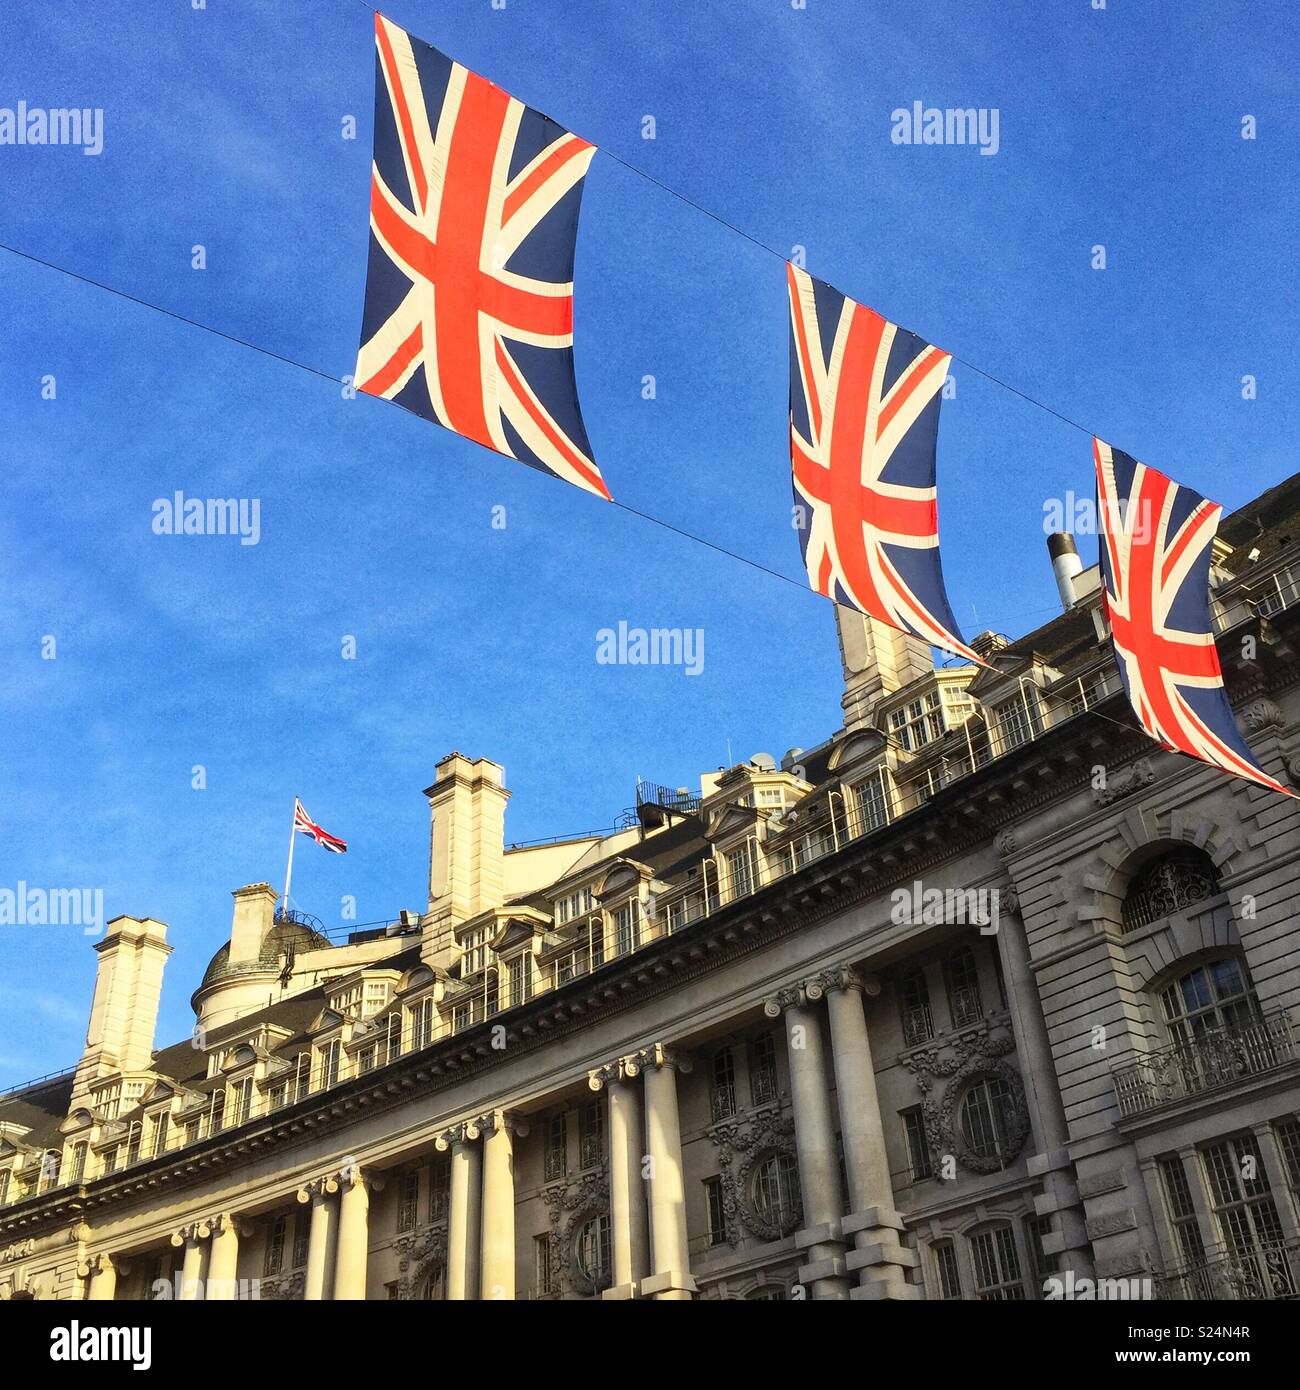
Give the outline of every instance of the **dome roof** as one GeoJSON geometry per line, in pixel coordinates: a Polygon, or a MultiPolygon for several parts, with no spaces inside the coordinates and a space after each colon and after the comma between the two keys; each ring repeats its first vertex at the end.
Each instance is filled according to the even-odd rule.
{"type": "Polygon", "coordinates": [[[282,955],[307,950],[328,948],[331,944],[327,937],[304,922],[278,916],[263,944],[256,960],[231,965],[229,960],[230,942],[223,944],[214,955],[203,976],[200,990],[234,975],[263,972],[277,968],[282,955]]]}

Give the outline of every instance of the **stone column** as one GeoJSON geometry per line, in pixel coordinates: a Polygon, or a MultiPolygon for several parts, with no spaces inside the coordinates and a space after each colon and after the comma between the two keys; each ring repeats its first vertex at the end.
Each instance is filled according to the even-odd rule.
{"type": "Polygon", "coordinates": [[[617,1300],[637,1297],[641,1282],[650,1270],[646,1196],[642,1169],[645,1143],[641,1096],[637,1079],[640,1069],[636,1058],[625,1057],[589,1073],[589,1087],[594,1091],[607,1091],[613,1271],[612,1286],[602,1292],[602,1300],[617,1300]]]}
{"type": "Polygon", "coordinates": [[[363,1301],[366,1296],[369,1234],[368,1229],[369,1189],[382,1189],[382,1180],[363,1173],[359,1166],[352,1164],[338,1176],[341,1189],[333,1299],[347,1301],[363,1301]]]}
{"type": "Polygon", "coordinates": [[[200,1222],[189,1225],[174,1233],[171,1238],[171,1246],[184,1249],[179,1297],[183,1301],[196,1301],[202,1296],[203,1281],[204,1243],[212,1231],[207,1222],[200,1222]]]}
{"type": "Polygon", "coordinates": [[[640,1052],[635,1061],[644,1074],[649,1166],[649,1217],[653,1273],[641,1282],[641,1294],[661,1300],[688,1300],[698,1290],[690,1270],[682,1163],[676,1073],[690,1071],[690,1060],[679,1056],[660,1043],[640,1052]]]}
{"type": "Polygon", "coordinates": [[[235,1218],[230,1213],[222,1213],[212,1224],[213,1234],[210,1249],[205,1294],[206,1300],[232,1300],[236,1297],[237,1269],[240,1231],[235,1218]]]}
{"type": "Polygon", "coordinates": [[[1034,1199],[1037,1216],[1054,1216],[1056,1229],[1041,1238],[1046,1256],[1060,1256],[1062,1273],[1073,1270],[1076,1279],[1095,1277],[1091,1243],[1086,1233],[1085,1214],[1073,1163],[1068,1151],[1068,1130],[1050,1042],[1032,968],[1017,892],[1013,886],[999,894],[995,931],[1032,1130],[1040,1151],[1027,1159],[1028,1173],[1041,1179],[1043,1192],[1034,1199]]]}
{"type": "Polygon", "coordinates": [[[831,1034],[836,1093],[849,1191],[849,1214],[841,1221],[844,1235],[853,1239],[855,1248],[846,1257],[847,1269],[858,1271],[858,1287],[850,1292],[853,1299],[918,1298],[921,1289],[908,1283],[907,1271],[918,1267],[918,1254],[900,1243],[904,1222],[895,1208],[864,1005],[865,997],[876,998],[882,990],[876,978],[863,979],[847,964],[823,973],[820,980],[826,995],[831,1034]]]}
{"type": "Polygon", "coordinates": [[[337,1225],[334,1196],[338,1191],[338,1182],[331,1177],[315,1181],[296,1193],[299,1204],[310,1204],[310,1220],[307,1263],[305,1275],[304,1301],[321,1301],[332,1297],[333,1252],[337,1225]]]}
{"type": "Polygon", "coordinates": [[[111,1256],[102,1253],[89,1263],[88,1268],[90,1278],[88,1297],[89,1301],[110,1301],[115,1300],[118,1270],[111,1256]]]}
{"type": "Polygon", "coordinates": [[[1270,1123],[1262,1122],[1251,1127],[1256,1138],[1264,1169],[1264,1174],[1274,1198],[1285,1240],[1289,1245],[1300,1238],[1300,1226],[1292,1192],[1287,1177],[1287,1169],[1274,1129],[1270,1123]]]}
{"type": "Polygon", "coordinates": [[[481,1238],[482,1152],[477,1142],[480,1132],[476,1123],[467,1122],[444,1132],[437,1137],[436,1146],[441,1153],[450,1150],[450,1202],[447,1264],[447,1300],[463,1301],[476,1299],[480,1290],[480,1242],[481,1238]]]}
{"type": "Polygon", "coordinates": [[[527,1122],[501,1110],[495,1110],[478,1122],[483,1134],[483,1191],[481,1215],[481,1268],[480,1299],[514,1301],[516,1284],[515,1201],[513,1134],[527,1135],[527,1122]]]}
{"type": "Polygon", "coordinates": [[[814,1006],[822,999],[822,985],[812,981],[783,990],[778,996],[765,1002],[764,1013],[772,1019],[784,1013],[804,1222],[804,1228],[796,1234],[796,1246],[805,1253],[806,1263],[799,1268],[799,1280],[809,1286],[813,1299],[848,1299],[849,1287],[842,1238],[843,1202],[819,1013],[814,1006]]]}

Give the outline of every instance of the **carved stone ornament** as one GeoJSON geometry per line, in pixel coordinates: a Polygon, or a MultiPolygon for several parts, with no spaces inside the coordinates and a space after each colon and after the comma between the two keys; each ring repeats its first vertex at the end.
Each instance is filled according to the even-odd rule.
{"type": "Polygon", "coordinates": [[[437,1226],[418,1233],[406,1234],[393,1243],[397,1252],[399,1273],[397,1295],[399,1300],[409,1301],[418,1300],[425,1282],[431,1273],[447,1263],[447,1232],[445,1226],[437,1226]]]}
{"type": "Polygon", "coordinates": [[[1014,830],[1006,830],[997,838],[996,848],[1000,857],[1005,858],[1016,852],[1017,840],[1014,830]]]}
{"type": "Polygon", "coordinates": [[[1292,784],[1300,789],[1300,752],[1289,757],[1287,764],[1287,771],[1288,777],[1292,784]]]}
{"type": "Polygon", "coordinates": [[[258,1293],[261,1300],[280,1301],[302,1301],[305,1290],[305,1275],[300,1271],[295,1273],[261,1279],[258,1286],[258,1293]]]}
{"type": "Polygon", "coordinates": [[[803,1221],[801,1200],[775,1221],[758,1209],[753,1197],[753,1176],[758,1165],[774,1155],[797,1156],[793,1120],[789,1114],[769,1111],[749,1118],[737,1117],[712,1127],[708,1135],[718,1149],[718,1163],[722,1189],[726,1239],[734,1243],[741,1229],[764,1241],[778,1240],[799,1229],[803,1221]]]}
{"type": "Polygon", "coordinates": [[[1141,758],[1115,774],[1106,778],[1102,787],[1093,787],[1093,799],[1096,806],[1107,806],[1152,784],[1156,779],[1155,772],[1148,758],[1141,758]]]}
{"type": "Polygon", "coordinates": [[[1272,699],[1261,697],[1252,701],[1242,709],[1238,717],[1245,731],[1250,734],[1256,734],[1271,728],[1281,728],[1284,724],[1284,717],[1280,708],[1272,699]]]}
{"type": "Polygon", "coordinates": [[[575,1179],[543,1188],[542,1195],[549,1208],[551,1265],[555,1282],[552,1292],[558,1294],[570,1292],[588,1296],[600,1291],[580,1267],[577,1249],[578,1235],[588,1220],[609,1212],[608,1163],[603,1159],[599,1166],[575,1179]]]}
{"type": "Polygon", "coordinates": [[[1004,1059],[1015,1050],[1014,1038],[1007,1032],[994,1037],[987,1026],[960,1037],[952,1044],[937,1044],[904,1058],[904,1064],[913,1072],[922,1095],[922,1112],[927,1141],[935,1154],[955,1156],[960,1165],[972,1172],[989,1173],[1001,1171],[1023,1148],[1030,1135],[1030,1118],[1021,1077],[1004,1059]],[[1010,1100],[1004,1118],[1009,1152],[1003,1155],[982,1155],[971,1151],[961,1130],[958,1107],[970,1083],[985,1077],[998,1077],[1005,1086],[1010,1100]],[[936,1092],[935,1081],[944,1081],[943,1089],[936,1092]]]}

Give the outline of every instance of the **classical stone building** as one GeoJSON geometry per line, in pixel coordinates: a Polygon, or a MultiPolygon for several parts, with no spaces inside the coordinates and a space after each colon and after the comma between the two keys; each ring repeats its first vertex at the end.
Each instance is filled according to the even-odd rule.
{"type": "MultiPolygon", "coordinates": [[[[154,1026],[168,946],[162,922],[119,916],[102,937],[85,1051],[73,1070],[0,1098],[0,1298],[751,1298],[1030,1299],[1096,1279],[1147,1279],[1156,1294],[1246,1298],[1294,1296],[1300,1280],[1300,1069],[1293,1021],[1300,1002],[1297,803],[1158,748],[1134,729],[1097,619],[1097,579],[1055,544],[1064,611],[1028,636],[977,638],[1000,672],[933,664],[915,641],[842,613],[845,727],[820,746],[718,770],[692,789],[640,788],[636,809],[614,833],[506,848],[503,769],[451,753],[427,790],[432,825],[428,903],[377,929],[328,936],[258,883],[235,890],[232,931],[194,992],[195,1035],[155,1052],[154,1026]]],[[[1261,764],[1281,781],[1300,783],[1300,476],[1225,521],[1214,569],[1220,652],[1240,722],[1261,764]]]]}

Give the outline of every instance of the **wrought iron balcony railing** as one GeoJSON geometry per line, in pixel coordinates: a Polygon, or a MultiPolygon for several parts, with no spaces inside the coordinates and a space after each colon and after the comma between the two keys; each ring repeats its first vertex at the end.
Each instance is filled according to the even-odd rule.
{"type": "Polygon", "coordinates": [[[1180,1272],[1154,1277],[1154,1293],[1157,1300],[1207,1300],[1252,1301],[1294,1299],[1300,1296],[1300,1240],[1266,1246],[1223,1254],[1180,1272]]]}
{"type": "Polygon", "coordinates": [[[1120,1115],[1126,1118],[1142,1114],[1164,1104],[1233,1085],[1244,1078],[1265,1074],[1297,1059],[1295,1028],[1286,1010],[1277,1010],[1238,1028],[1220,1030],[1188,1042],[1148,1054],[1114,1070],[1113,1078],[1120,1115]]]}

